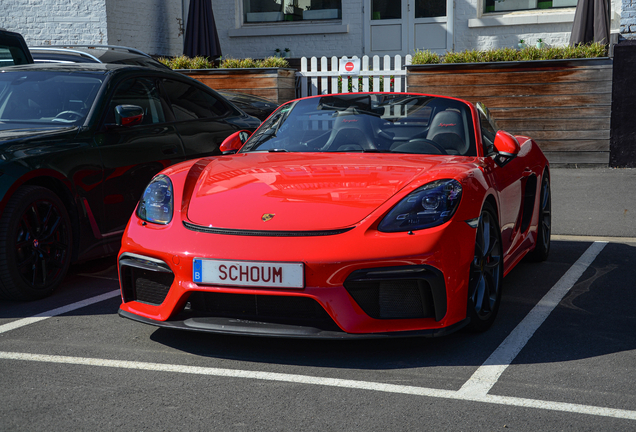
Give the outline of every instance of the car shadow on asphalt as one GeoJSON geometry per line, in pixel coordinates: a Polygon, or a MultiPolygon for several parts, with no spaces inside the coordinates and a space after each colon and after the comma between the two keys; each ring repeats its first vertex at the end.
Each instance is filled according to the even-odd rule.
{"type": "MultiPolygon", "coordinates": [[[[157,329],[151,336],[152,341],[198,356],[262,363],[353,369],[395,369],[438,366],[479,366],[483,363],[589,246],[589,242],[553,242],[550,258],[544,263],[521,262],[506,278],[501,310],[496,323],[488,332],[477,334],[460,331],[442,338],[405,338],[365,340],[333,340],[283,339],[220,335],[163,329],[157,329]]],[[[589,358],[636,349],[636,344],[636,275],[636,248],[625,244],[613,243],[607,246],[541,326],[514,362],[547,363],[589,358]]]]}

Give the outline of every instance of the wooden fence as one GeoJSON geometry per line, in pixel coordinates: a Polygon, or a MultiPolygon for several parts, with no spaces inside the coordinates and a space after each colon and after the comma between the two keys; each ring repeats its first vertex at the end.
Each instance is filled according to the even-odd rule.
{"type": "Polygon", "coordinates": [[[501,128],[515,134],[523,134],[534,138],[552,163],[573,165],[578,164],[608,164],[610,153],[610,123],[612,96],[612,59],[578,59],[576,60],[536,61],[508,63],[408,66],[407,78],[410,91],[458,97],[474,103],[480,100],[488,107],[501,128]]]}
{"type": "MultiPolygon", "coordinates": [[[[301,58],[301,70],[296,73],[300,83],[300,92],[299,97],[321,94],[376,91],[390,91],[401,92],[407,90],[406,73],[405,65],[411,65],[411,54],[402,58],[399,54],[393,58],[387,55],[382,58],[375,56],[371,59],[367,56],[362,57],[360,63],[360,72],[358,78],[345,74],[341,75],[339,71],[339,59],[335,56],[330,58],[324,57],[320,58],[320,69],[316,57],[309,58],[309,66],[307,57],[301,58]]],[[[352,59],[359,59],[355,55],[352,59]]]]}

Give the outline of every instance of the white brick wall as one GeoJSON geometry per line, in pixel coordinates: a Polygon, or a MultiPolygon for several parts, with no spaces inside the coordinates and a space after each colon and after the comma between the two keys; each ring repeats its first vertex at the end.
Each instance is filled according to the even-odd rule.
{"type": "Polygon", "coordinates": [[[3,13],[0,17],[0,27],[23,34],[28,45],[34,45],[74,43],[80,44],[93,43],[106,43],[106,12],[103,0],[60,0],[50,1],[28,0],[0,0],[0,9],[3,13]]]}
{"type": "Polygon", "coordinates": [[[622,6],[623,10],[621,15],[620,26],[620,32],[623,37],[627,39],[636,39],[636,0],[622,0],[622,6]]]}
{"type": "MultiPolygon", "coordinates": [[[[175,56],[182,53],[184,35],[180,34],[179,19],[183,19],[182,4],[187,14],[188,0],[78,0],[0,0],[0,26],[23,34],[29,45],[60,44],[71,43],[124,45],[140,49],[150,54],[175,56]]],[[[240,28],[240,0],[212,0],[223,56],[261,58],[273,54],[276,48],[290,48],[293,57],[362,55],[364,35],[362,7],[364,0],[342,0],[342,24],[348,25],[348,32],[305,35],[275,35],[250,37],[229,35],[230,31],[240,28]]],[[[455,1],[454,34],[455,50],[515,47],[521,38],[532,44],[540,37],[548,44],[556,46],[565,45],[569,42],[572,23],[508,25],[469,28],[468,21],[479,17],[476,11],[482,6],[480,0],[455,1]]],[[[628,38],[636,38],[636,0],[613,0],[613,28],[628,38]]],[[[279,29],[286,25],[272,23],[279,29]]]]}
{"type": "MultiPolygon", "coordinates": [[[[251,37],[229,37],[228,30],[239,28],[241,20],[239,4],[243,0],[212,0],[212,4],[221,45],[223,55],[238,58],[246,57],[259,58],[273,55],[276,48],[290,48],[292,57],[311,56],[329,56],[360,55],[362,51],[363,37],[363,31],[362,0],[342,0],[342,23],[349,26],[348,33],[251,37]]],[[[277,24],[281,26],[286,24],[277,24]]]]}
{"type": "Polygon", "coordinates": [[[184,34],[180,35],[179,23],[178,19],[182,19],[182,4],[180,0],[105,0],[106,10],[108,43],[112,45],[121,45],[133,47],[153,55],[175,56],[182,54],[184,34]]]}
{"type": "Polygon", "coordinates": [[[182,0],[10,0],[0,0],[0,8],[2,12],[0,19],[0,27],[21,33],[25,38],[28,45],[69,44],[101,44],[124,45],[139,49],[150,54],[165,55],[180,55],[183,50],[183,35],[179,35],[179,26],[177,18],[182,18],[182,0]]]}

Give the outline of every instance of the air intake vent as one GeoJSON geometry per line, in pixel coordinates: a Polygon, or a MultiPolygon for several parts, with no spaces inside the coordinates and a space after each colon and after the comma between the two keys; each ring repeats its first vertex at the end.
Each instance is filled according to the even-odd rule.
{"type": "Polygon", "coordinates": [[[156,305],[163,303],[169,291],[174,279],[174,275],[166,264],[159,260],[142,257],[130,254],[123,254],[119,261],[122,291],[125,302],[132,301],[138,301],[156,305]]]}
{"type": "Polygon", "coordinates": [[[438,321],[446,314],[446,293],[442,274],[437,270],[427,266],[408,266],[359,270],[352,273],[343,284],[345,288],[354,300],[366,314],[375,319],[399,319],[434,318],[438,321]]]}

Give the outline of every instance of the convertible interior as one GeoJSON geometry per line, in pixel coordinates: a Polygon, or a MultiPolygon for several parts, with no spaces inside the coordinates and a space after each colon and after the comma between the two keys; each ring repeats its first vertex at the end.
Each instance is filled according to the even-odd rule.
{"type": "Polygon", "coordinates": [[[473,124],[470,109],[465,103],[452,99],[429,96],[406,94],[344,94],[305,99],[293,103],[274,114],[246,144],[242,151],[339,152],[370,152],[472,156],[476,154],[475,150],[473,124]]]}

